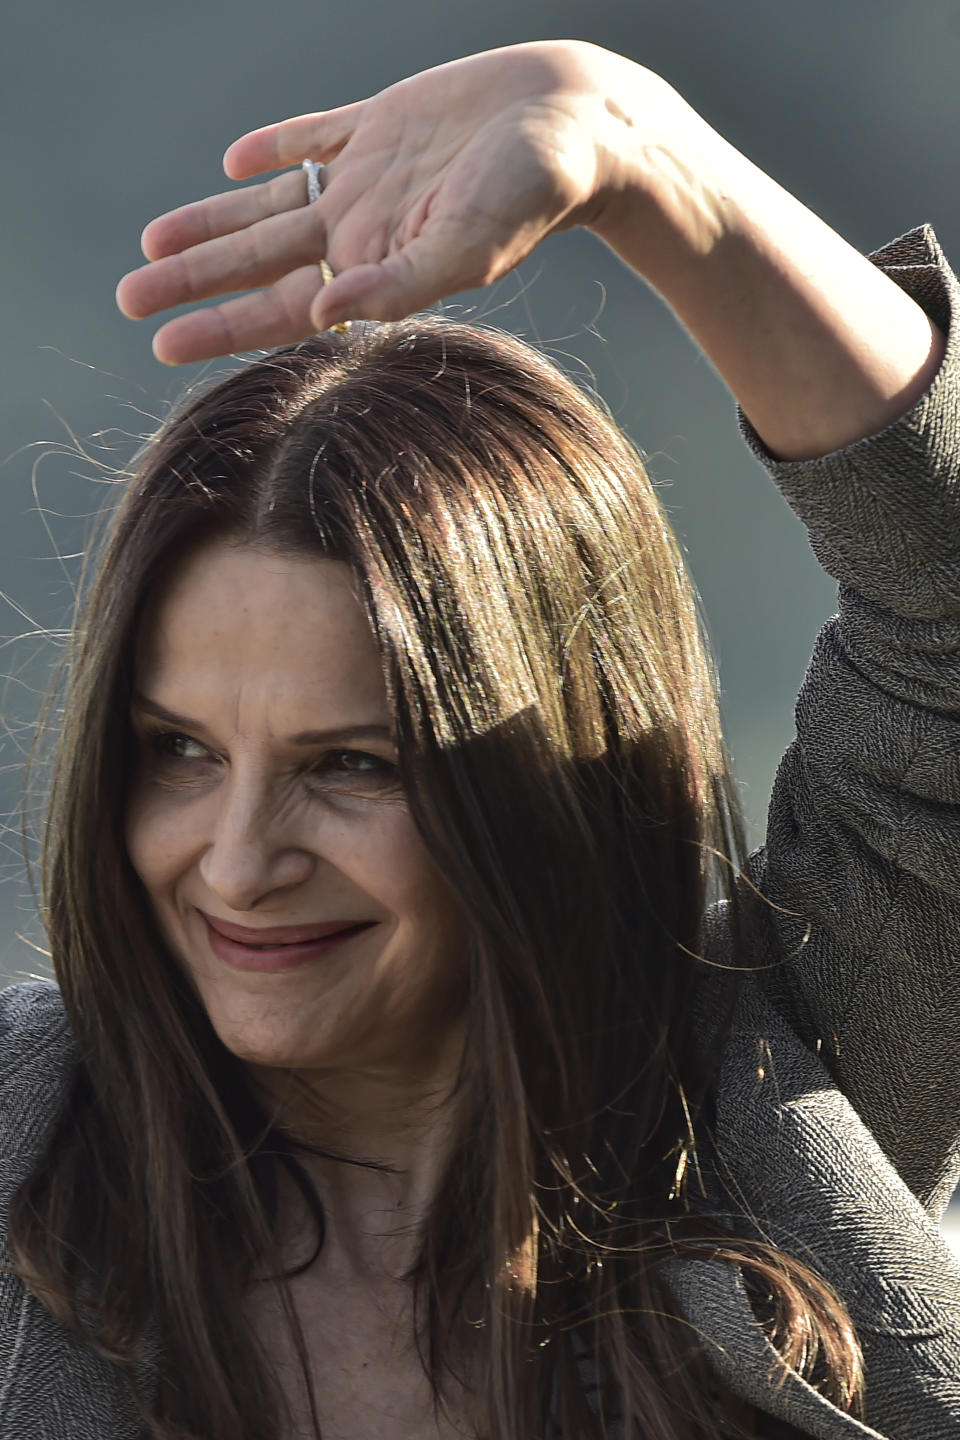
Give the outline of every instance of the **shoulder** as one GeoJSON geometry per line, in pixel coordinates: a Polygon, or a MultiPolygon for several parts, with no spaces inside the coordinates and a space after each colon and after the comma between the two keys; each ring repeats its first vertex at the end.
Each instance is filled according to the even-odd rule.
{"type": "Polygon", "coordinates": [[[8,987],[0,992],[0,1093],[20,1074],[50,1059],[72,1060],[75,1050],[59,986],[49,982],[31,981],[8,987]]]}
{"type": "MultiPolygon", "coordinates": [[[[108,1437],[112,1440],[133,1440],[144,1433],[120,1371],[63,1328],[16,1273],[0,1269],[0,1437],[108,1437]]],[[[36,1166],[69,1094],[79,1058],[60,990],[55,984],[37,981],[14,985],[0,992],[0,1248],[4,1249],[9,1205],[14,1192],[36,1166]]],[[[140,1371],[137,1376],[146,1394],[152,1381],[152,1372],[140,1371]]]]}
{"type": "MultiPolygon", "coordinates": [[[[821,1054],[805,1043],[769,988],[765,946],[754,938],[748,956],[759,964],[744,972],[718,1055],[712,1110],[702,1128],[690,1196],[691,1205],[714,1216],[737,1235],[763,1242],[810,1265],[843,1299],[863,1346],[868,1376],[869,1426],[861,1426],[794,1374],[774,1384],[778,1358],[755,1315],[739,1268],[712,1256],[681,1255],[663,1263],[662,1275],[680,1310],[704,1339],[706,1356],[725,1385],[743,1399],[809,1433],[831,1437],[896,1434],[898,1419],[908,1412],[917,1418],[912,1434],[943,1435],[960,1423],[960,1386],[948,1379],[960,1373],[960,1273],[934,1222],[827,1069],[821,1054]]],[[[730,949],[723,946],[722,914],[716,914],[717,944],[710,957],[716,965],[730,964],[730,949]]],[[[723,974],[718,972],[714,1000],[721,994],[723,974]]]]}
{"type": "Polygon", "coordinates": [[[786,1215],[798,1233],[810,1221],[809,1244],[834,1226],[835,1210],[847,1204],[851,1176],[856,1175],[857,1197],[883,1215],[893,1202],[924,1213],[896,1167],[828,1066],[832,1046],[803,1036],[787,985],[791,960],[778,951],[776,929],[765,905],[750,913],[735,956],[725,909],[718,907],[708,918],[706,954],[716,968],[699,1002],[699,1034],[715,1055],[711,1141],[720,1169],[742,1197],[750,1196],[749,1213],[773,1228],[786,1215]],[[794,1214],[802,1196],[803,1218],[794,1214]]]}
{"type": "Polygon", "coordinates": [[[59,987],[49,982],[31,981],[0,990],[0,1152],[4,1162],[0,1170],[0,1191],[7,1191],[9,1182],[18,1180],[21,1167],[16,1158],[29,1165],[38,1155],[60,1111],[76,1069],[77,1053],[59,987]]]}

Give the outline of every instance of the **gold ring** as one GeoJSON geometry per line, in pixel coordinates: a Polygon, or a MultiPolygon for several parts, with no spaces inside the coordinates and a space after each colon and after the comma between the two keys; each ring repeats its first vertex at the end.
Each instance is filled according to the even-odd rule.
{"type": "MultiPolygon", "coordinates": [[[[334,273],[326,258],[320,259],[320,270],[324,286],[334,279],[334,273]]],[[[329,327],[332,332],[343,334],[349,331],[351,323],[348,319],[344,321],[338,322],[329,327]]]]}

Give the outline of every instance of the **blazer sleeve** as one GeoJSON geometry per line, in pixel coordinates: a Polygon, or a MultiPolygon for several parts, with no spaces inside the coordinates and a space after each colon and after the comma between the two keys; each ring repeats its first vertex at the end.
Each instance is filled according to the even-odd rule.
{"type": "Polygon", "coordinates": [[[902,419],[878,434],[813,462],[777,462],[742,417],[743,434],[807,529],[819,562],[839,583],[839,611],[819,635],[796,709],[796,738],[778,768],[764,847],[748,862],[748,878],[765,900],[744,886],[753,923],[760,984],[808,1045],[816,1050],[913,1192],[934,1215],[944,1206],[956,1181],[960,1154],[960,290],[931,229],[923,226],[870,257],[926,310],[947,336],[947,355],[929,390],[902,419]]]}

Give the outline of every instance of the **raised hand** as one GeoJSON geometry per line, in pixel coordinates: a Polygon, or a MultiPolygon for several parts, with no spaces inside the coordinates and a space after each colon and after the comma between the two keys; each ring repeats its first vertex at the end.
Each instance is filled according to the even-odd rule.
{"type": "Polygon", "coordinates": [[[312,159],[326,163],[324,193],[308,206],[305,175],[299,169],[258,184],[182,207],[151,222],[141,240],[150,264],[123,277],[116,296],[123,313],[138,319],[173,306],[231,293],[237,298],[175,318],[160,329],[153,344],[159,360],[173,364],[295,341],[348,318],[398,319],[449,295],[495,281],[526,257],[546,234],[582,221],[597,200],[611,73],[649,74],[620,57],[579,42],[542,42],[483,53],[418,74],[358,103],[281,122],[247,134],[227,149],[223,167],[236,180],[312,159]],[[324,286],[319,262],[326,257],[336,277],[324,286]]]}
{"type": "Polygon", "coordinates": [[[157,358],[172,364],[290,343],[347,319],[397,319],[449,295],[496,281],[553,231],[588,224],[664,297],[716,366],[772,451],[787,459],[825,454],[898,419],[931,381],[943,353],[944,338],[913,300],[717,134],[664,80],[634,62],[583,42],[552,41],[487,52],[415,75],[363,102],[288,120],[245,135],[227,150],[224,168],[237,180],[310,159],[327,164],[325,192],[309,206],[302,169],[185,207],[155,220],[144,232],[143,248],[151,263],[121,280],[117,303],[133,318],[223,294],[237,297],[178,317],[161,328],[154,341],[157,358]],[[335,277],[324,285],[322,260],[327,259],[335,277]]]}

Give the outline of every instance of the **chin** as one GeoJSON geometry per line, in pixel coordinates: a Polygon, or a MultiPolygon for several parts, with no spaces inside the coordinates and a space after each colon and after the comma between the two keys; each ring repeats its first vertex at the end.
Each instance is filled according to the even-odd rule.
{"type": "Polygon", "coordinates": [[[324,1064],[324,1057],[329,1048],[324,1041],[324,1032],[328,1028],[324,1022],[305,1023],[303,1000],[291,999],[288,1008],[274,1003],[269,1012],[265,1013],[265,1003],[261,998],[252,1014],[250,998],[246,997],[243,1005],[205,1003],[208,1017],[222,1044],[243,1063],[274,1068],[311,1068],[324,1064]]]}

